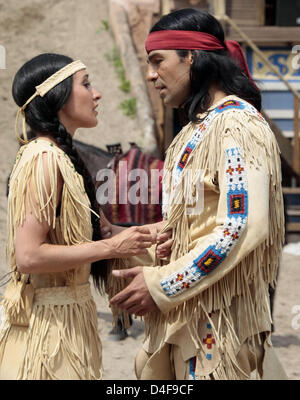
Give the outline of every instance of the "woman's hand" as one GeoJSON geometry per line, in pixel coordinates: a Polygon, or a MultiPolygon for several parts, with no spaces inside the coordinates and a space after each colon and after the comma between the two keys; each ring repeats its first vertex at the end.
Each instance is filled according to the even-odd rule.
{"type": "MultiPolygon", "coordinates": [[[[160,233],[165,223],[166,222],[162,221],[161,222],[145,225],[141,228],[145,228],[144,233],[151,233],[151,244],[157,243],[156,253],[157,257],[162,259],[168,257],[171,253],[171,249],[173,242],[171,229],[163,233],[160,233]]],[[[125,236],[132,234],[132,228],[119,227],[110,223],[105,216],[101,209],[100,212],[100,219],[102,239],[106,239],[114,237],[122,232],[126,231],[125,236]]],[[[128,256],[140,254],[146,254],[147,252],[144,247],[140,253],[136,253],[137,248],[131,250],[134,252],[130,252],[128,256]]],[[[143,239],[144,238],[140,237],[140,243],[136,243],[137,246],[143,244],[143,239]]],[[[123,253],[123,246],[121,251],[123,253]]],[[[144,243],[147,243],[147,239],[144,243]]],[[[125,258],[125,255],[121,256],[125,258]]]]}
{"type": "Polygon", "coordinates": [[[151,247],[156,241],[156,234],[150,232],[149,228],[145,226],[135,226],[126,229],[114,236],[106,240],[109,244],[112,254],[111,258],[115,258],[128,257],[143,254],[147,254],[147,248],[151,247]]]}

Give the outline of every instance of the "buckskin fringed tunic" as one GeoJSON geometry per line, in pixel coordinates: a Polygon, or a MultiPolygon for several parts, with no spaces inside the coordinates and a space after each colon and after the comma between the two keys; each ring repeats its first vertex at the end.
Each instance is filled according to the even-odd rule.
{"type": "MultiPolygon", "coordinates": [[[[96,308],[89,286],[90,264],[86,264],[68,272],[31,274],[30,279],[34,289],[33,307],[28,327],[9,324],[9,317],[18,311],[19,304],[4,299],[2,303],[5,319],[0,332],[0,379],[27,379],[31,380],[50,379],[65,379],[69,380],[82,379],[102,379],[101,343],[98,334],[98,324],[96,308]]],[[[72,245],[91,241],[92,234],[90,202],[84,189],[83,179],[75,170],[70,158],[55,145],[43,139],[36,139],[20,148],[11,176],[8,203],[8,235],[7,250],[12,271],[16,269],[15,244],[16,229],[25,219],[25,201],[27,190],[31,181],[35,190],[29,195],[31,207],[39,221],[46,220],[50,227],[48,243],[60,245],[72,245]],[[64,181],[61,198],[60,213],[56,211],[57,193],[57,179],[58,167],[64,181]],[[51,191],[47,192],[45,184],[45,172],[43,166],[43,154],[47,154],[48,167],[51,191]]]]}
{"type": "Polygon", "coordinates": [[[271,322],[268,287],[275,284],[284,236],[284,217],[279,150],[273,133],[260,113],[251,105],[235,96],[228,96],[215,105],[200,124],[188,123],[168,148],[164,169],[163,189],[164,197],[164,216],[167,222],[166,229],[173,228],[174,243],[170,261],[161,267],[144,267],[144,277],[149,290],[160,311],[146,316],[146,340],[143,346],[148,358],[139,374],[141,379],[248,379],[253,365],[259,367],[259,357],[263,355],[262,373],[264,378],[279,379],[285,375],[275,355],[270,340],[271,322]],[[181,181],[183,190],[179,189],[181,181]]]}

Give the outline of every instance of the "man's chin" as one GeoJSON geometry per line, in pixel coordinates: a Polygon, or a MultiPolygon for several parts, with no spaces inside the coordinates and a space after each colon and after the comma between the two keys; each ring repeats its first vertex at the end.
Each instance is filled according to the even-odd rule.
{"type": "Polygon", "coordinates": [[[169,96],[161,96],[162,102],[163,100],[164,105],[169,106],[171,105],[171,99],[167,97],[169,96]]]}
{"type": "Polygon", "coordinates": [[[163,102],[164,105],[174,109],[179,108],[178,104],[173,104],[175,103],[170,100],[172,99],[169,99],[165,97],[166,98],[162,98],[163,102]]]}

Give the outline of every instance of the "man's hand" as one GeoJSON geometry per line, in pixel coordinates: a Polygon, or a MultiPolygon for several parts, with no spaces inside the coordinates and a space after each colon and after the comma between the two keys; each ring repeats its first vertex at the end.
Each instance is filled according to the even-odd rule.
{"type": "Polygon", "coordinates": [[[157,237],[157,241],[156,254],[158,258],[165,258],[170,256],[173,242],[172,235],[172,230],[168,230],[167,232],[163,233],[158,233],[157,237]]]}
{"type": "Polygon", "coordinates": [[[156,304],[153,300],[147,287],[143,274],[143,267],[135,267],[130,269],[124,270],[113,270],[112,273],[114,277],[121,278],[133,278],[132,282],[122,291],[116,295],[110,300],[110,304],[117,307],[127,311],[128,313],[137,315],[138,316],[142,316],[150,312],[159,310],[156,304]]]}
{"type": "Polygon", "coordinates": [[[170,256],[173,242],[172,235],[172,228],[167,231],[163,233],[161,233],[161,231],[165,225],[165,221],[161,221],[156,223],[144,225],[145,227],[149,228],[149,229],[153,235],[156,235],[156,241],[157,245],[156,250],[156,256],[159,258],[165,258],[170,256]]]}

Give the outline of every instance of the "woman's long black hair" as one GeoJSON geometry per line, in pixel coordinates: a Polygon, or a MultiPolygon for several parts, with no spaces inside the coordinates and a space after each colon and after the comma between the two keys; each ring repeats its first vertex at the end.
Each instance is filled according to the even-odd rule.
{"type": "MultiPolygon", "coordinates": [[[[236,95],[254,105],[259,112],[261,109],[261,96],[259,91],[237,64],[229,55],[228,50],[201,51],[203,50],[191,50],[193,57],[193,61],[190,74],[191,84],[191,91],[189,96],[183,107],[188,119],[195,122],[199,121],[196,114],[206,112],[210,105],[211,101],[209,94],[209,89],[214,82],[228,95],[236,95]]],[[[198,31],[204,32],[212,35],[218,38],[224,46],[224,31],[221,25],[213,16],[206,12],[193,9],[181,9],[164,16],[152,27],[151,32],[163,30],[175,30],[198,31]]],[[[178,54],[181,58],[185,58],[188,54],[188,50],[177,50],[178,54]]]]}
{"type": "MultiPolygon", "coordinates": [[[[72,89],[72,75],[51,89],[44,97],[37,96],[26,106],[25,111],[26,121],[34,134],[50,134],[57,144],[70,158],[77,172],[83,177],[84,187],[90,201],[91,208],[99,215],[99,205],[96,199],[95,188],[90,174],[81,158],[79,156],[73,144],[72,137],[58,118],[58,112],[68,100],[72,89]]],[[[35,93],[35,86],[40,84],[57,71],[73,61],[72,59],[66,56],[55,54],[45,53],[33,58],[22,66],[16,74],[13,82],[12,91],[13,97],[17,105],[20,107],[35,93]]],[[[101,291],[104,287],[107,277],[107,264],[105,259],[92,263],[91,272],[95,286],[101,291]]],[[[91,220],[93,231],[92,241],[101,240],[100,219],[92,213],[91,213],[91,220]]]]}

